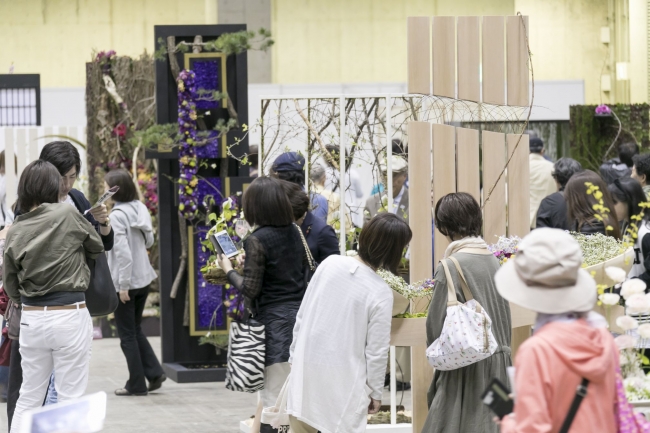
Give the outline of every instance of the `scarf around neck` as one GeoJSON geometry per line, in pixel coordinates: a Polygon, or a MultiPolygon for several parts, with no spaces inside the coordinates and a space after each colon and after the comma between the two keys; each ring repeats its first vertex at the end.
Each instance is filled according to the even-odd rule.
{"type": "Polygon", "coordinates": [[[464,238],[450,243],[445,252],[443,258],[445,259],[465,248],[482,249],[488,250],[488,246],[486,242],[480,237],[466,237],[464,238]]]}

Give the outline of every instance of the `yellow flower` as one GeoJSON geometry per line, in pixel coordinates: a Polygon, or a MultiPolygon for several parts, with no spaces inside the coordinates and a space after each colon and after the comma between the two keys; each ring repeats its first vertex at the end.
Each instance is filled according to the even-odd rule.
{"type": "Polygon", "coordinates": [[[178,84],[178,90],[182,92],[183,91],[185,90],[184,83],[181,81],[179,81],[178,84]]]}
{"type": "Polygon", "coordinates": [[[189,162],[189,157],[187,156],[182,156],[184,157],[180,158],[180,162],[185,165],[187,165],[189,162]]]}
{"type": "Polygon", "coordinates": [[[197,115],[195,111],[191,111],[189,115],[189,116],[192,120],[196,120],[197,119],[197,115]]]}
{"type": "Polygon", "coordinates": [[[193,178],[190,182],[189,185],[192,187],[196,187],[198,183],[198,179],[197,178],[193,178]]]}

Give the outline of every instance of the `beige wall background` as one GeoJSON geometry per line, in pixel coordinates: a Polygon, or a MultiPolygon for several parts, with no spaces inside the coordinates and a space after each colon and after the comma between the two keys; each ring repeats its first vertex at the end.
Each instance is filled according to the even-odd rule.
{"type": "MultiPolygon", "coordinates": [[[[608,94],[601,92],[600,85],[604,62],[609,58],[608,47],[600,41],[600,27],[608,26],[611,3],[629,1],[630,65],[630,99],[634,102],[648,101],[647,0],[326,0],[269,0],[270,4],[270,21],[276,44],[272,50],[272,82],[283,84],[310,83],[406,82],[406,17],[416,15],[511,15],[519,11],[530,17],[530,40],[536,80],[584,80],[586,103],[612,102],[608,94]]],[[[85,87],[85,62],[91,60],[92,50],[115,50],[120,54],[135,56],[154,49],[153,26],[157,24],[203,24],[217,21],[218,0],[0,0],[0,40],[4,41],[0,54],[0,73],[6,73],[13,61],[15,73],[40,73],[42,87],[85,87]]]]}

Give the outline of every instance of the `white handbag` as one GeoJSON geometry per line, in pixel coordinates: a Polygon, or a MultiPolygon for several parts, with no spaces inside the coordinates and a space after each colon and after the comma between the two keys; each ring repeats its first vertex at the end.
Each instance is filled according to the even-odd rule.
{"type": "Polygon", "coordinates": [[[290,374],[289,374],[276,400],[275,406],[262,409],[261,422],[264,424],[270,424],[275,429],[277,429],[281,432],[288,431],[289,421],[289,416],[286,411],[287,406],[288,386],[290,378],[290,374]]]}
{"type": "Polygon", "coordinates": [[[497,349],[498,345],[491,329],[492,322],[488,315],[478,302],[472,296],[461,268],[458,262],[454,257],[450,257],[456,268],[460,277],[462,290],[467,302],[463,304],[457,300],[455,287],[445,260],[441,261],[446,274],[448,294],[447,311],[441,334],[427,349],[426,354],[429,362],[434,368],[444,371],[458,369],[490,357],[497,349]]]}

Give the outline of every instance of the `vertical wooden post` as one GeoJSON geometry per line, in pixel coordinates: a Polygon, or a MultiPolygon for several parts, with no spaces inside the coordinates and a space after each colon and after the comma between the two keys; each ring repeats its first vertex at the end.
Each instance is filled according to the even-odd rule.
{"type": "MultiPolygon", "coordinates": [[[[456,146],[455,127],[441,124],[432,124],[433,170],[433,174],[435,181],[433,184],[433,206],[445,195],[456,191],[456,146]]],[[[449,244],[449,240],[436,229],[434,239],[434,247],[435,263],[438,263],[442,258],[446,249],[449,244]]]]}
{"type": "Polygon", "coordinates": [[[27,137],[27,132],[25,128],[17,128],[16,133],[16,148],[17,166],[18,180],[27,163],[27,137]]]}
{"type": "Polygon", "coordinates": [[[526,106],[529,104],[528,87],[529,68],[528,67],[528,51],[526,41],[526,36],[528,25],[528,17],[512,16],[508,16],[506,25],[507,43],[507,99],[508,105],[519,106],[526,106]]]}
{"type": "Polygon", "coordinates": [[[430,72],[430,17],[407,17],[407,63],[408,73],[407,85],[409,94],[430,94],[431,79],[430,72]]]}
{"type": "Polygon", "coordinates": [[[504,18],[501,16],[484,16],[482,24],[482,93],[483,97],[482,102],[487,103],[501,105],[505,105],[505,59],[504,36],[504,18]]]}
{"type": "Polygon", "coordinates": [[[457,32],[458,94],[458,99],[462,99],[480,102],[479,70],[480,66],[479,31],[479,18],[475,16],[458,17],[457,32]]]}
{"type": "MultiPolygon", "coordinates": [[[[409,224],[413,233],[413,237],[410,246],[410,281],[419,281],[431,277],[433,272],[432,265],[432,227],[431,210],[429,205],[431,198],[431,125],[427,122],[408,122],[409,150],[409,176],[410,180],[409,197],[409,202],[414,204],[409,209],[409,224]]],[[[427,392],[433,376],[433,370],[429,365],[425,354],[426,345],[411,347],[412,385],[412,393],[413,415],[412,420],[413,432],[421,432],[428,413],[427,392]]],[[[412,302],[411,308],[415,308],[412,302]]]]}
{"type": "Polygon", "coordinates": [[[14,128],[5,128],[5,172],[6,194],[6,203],[11,206],[17,200],[17,190],[18,180],[16,174],[15,147],[14,128]]]}
{"type": "Polygon", "coordinates": [[[458,192],[465,192],[471,194],[479,204],[481,200],[480,191],[480,173],[479,150],[479,135],[478,130],[465,128],[456,128],[457,170],[457,188],[458,192]]]}
{"type": "MultiPolygon", "coordinates": [[[[508,230],[508,235],[523,237],[530,232],[530,220],[529,179],[529,135],[508,134],[506,138],[508,157],[513,155],[507,170],[508,230]]],[[[535,319],[535,313],[517,305],[511,303],[511,314],[513,322],[511,345],[513,360],[519,347],[531,334],[531,325],[535,319]],[[516,326],[523,322],[524,326],[516,326]]]]}
{"type": "Polygon", "coordinates": [[[487,131],[482,131],[483,158],[483,190],[484,212],[484,238],[488,244],[495,243],[498,239],[498,237],[506,234],[506,201],[505,176],[502,176],[496,186],[494,185],[505,166],[506,159],[505,136],[503,133],[499,133],[487,131]],[[493,186],[495,186],[490,196],[488,197],[493,186]]]}
{"type": "Polygon", "coordinates": [[[456,80],[455,69],[455,18],[450,16],[435,16],[433,19],[433,28],[432,37],[433,47],[432,51],[433,73],[433,94],[439,96],[443,96],[451,98],[455,98],[455,84],[456,80]]]}

